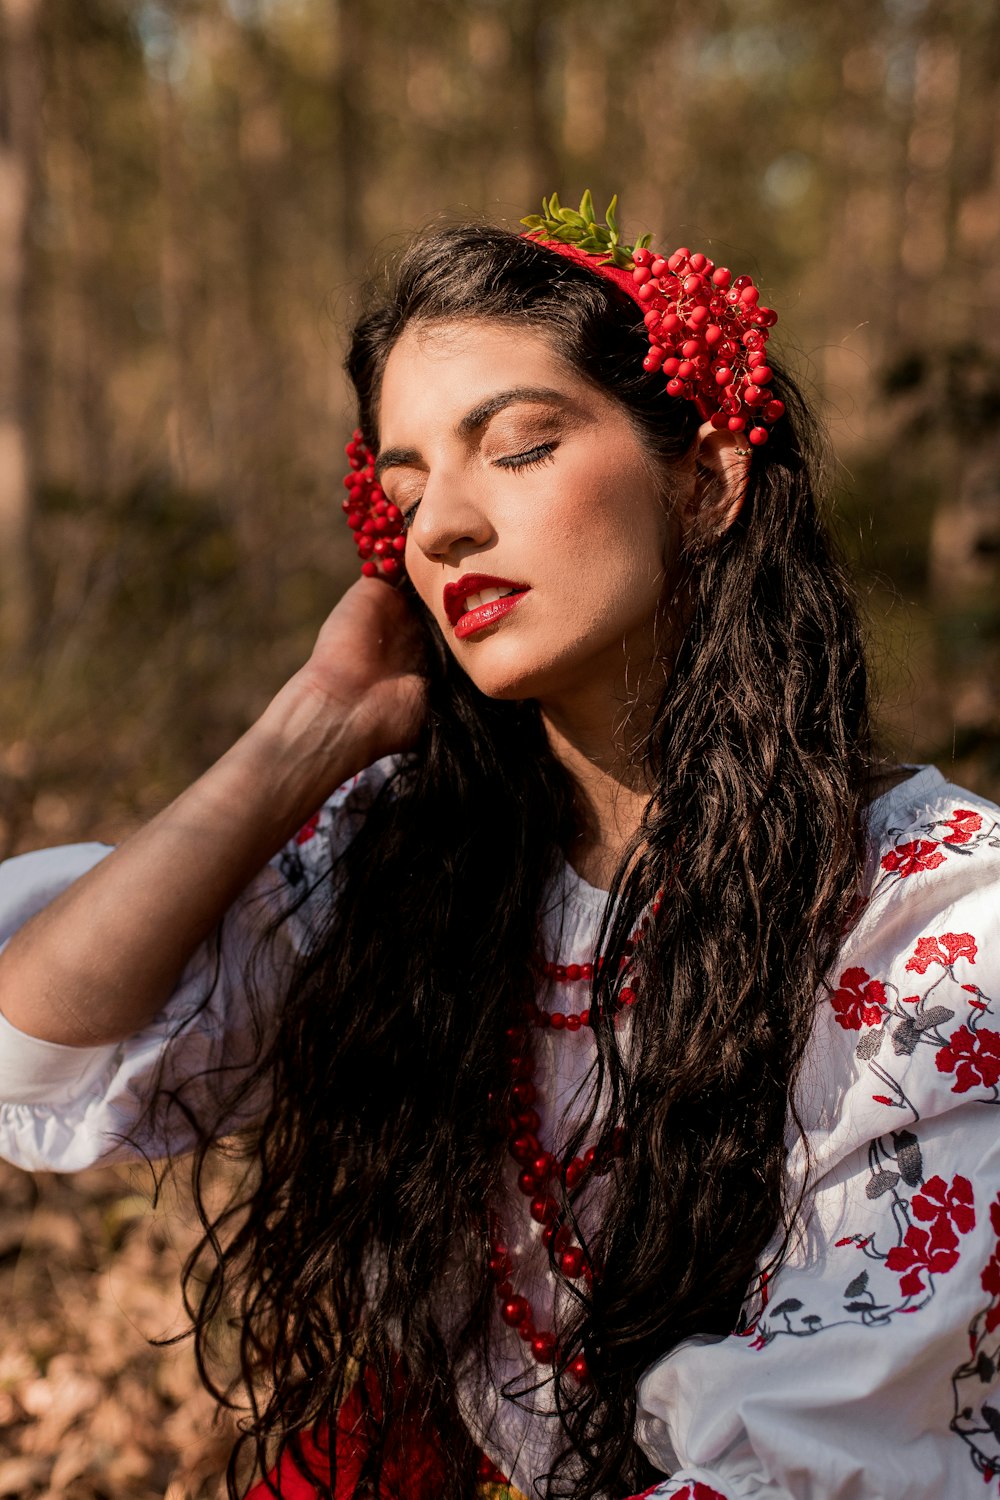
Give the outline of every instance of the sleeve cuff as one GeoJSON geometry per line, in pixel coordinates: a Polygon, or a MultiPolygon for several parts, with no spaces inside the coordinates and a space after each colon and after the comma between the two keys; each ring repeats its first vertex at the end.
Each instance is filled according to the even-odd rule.
{"type": "Polygon", "coordinates": [[[56,1043],[34,1037],[18,1029],[0,1013],[0,1103],[57,1105],[69,1102],[85,1092],[106,1069],[117,1050],[117,1042],[94,1047],[78,1047],[56,1043]]]}

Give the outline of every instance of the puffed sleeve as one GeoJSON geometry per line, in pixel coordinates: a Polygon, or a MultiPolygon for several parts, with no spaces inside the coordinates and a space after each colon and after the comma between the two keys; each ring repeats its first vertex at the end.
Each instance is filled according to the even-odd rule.
{"type": "MultiPolygon", "coordinates": [[[[302,951],[317,920],[326,914],[332,890],[332,867],[390,774],[394,763],[387,758],[343,785],[247,887],[213,936],[196,950],[164,1008],[148,1025],[117,1044],[80,1048],[48,1042],[25,1034],[0,1015],[0,1157],[29,1170],[76,1171],[89,1165],[185,1151],[196,1137],[192,1117],[200,1122],[218,1115],[218,1103],[254,1065],[291,964],[302,951]],[[150,1112],[147,1107],[154,1091],[183,1100],[183,1106],[150,1112]]],[[[0,864],[0,944],[5,943],[21,925],[110,851],[101,844],[84,844],[29,853],[0,864]]],[[[240,1102],[241,1113],[217,1122],[219,1129],[234,1130],[253,1119],[264,1100],[247,1095],[240,1102]]]]}
{"type": "Polygon", "coordinates": [[[871,896],[821,998],[797,1096],[806,1136],[791,1138],[790,1184],[807,1183],[806,1209],[791,1247],[774,1276],[748,1302],[740,1334],[686,1341],[647,1371],[638,1386],[638,1440],[655,1467],[672,1477],[647,1492],[661,1500],[955,1500],[998,1493],[1000,1460],[1000,809],[950,786],[932,770],[889,803],[874,853],[871,896]]]}

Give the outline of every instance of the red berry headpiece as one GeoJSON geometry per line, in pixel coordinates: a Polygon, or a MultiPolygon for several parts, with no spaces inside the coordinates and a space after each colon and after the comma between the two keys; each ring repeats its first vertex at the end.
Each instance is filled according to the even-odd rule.
{"type": "Polygon", "coordinates": [[[560,206],[557,194],[542,203],[542,214],[525,217],[526,236],[608,278],[629,294],[642,309],[650,347],[643,364],[648,373],[663,372],[668,394],[692,401],[704,420],[738,434],[748,428],[748,442],[758,447],[768,440],[768,428],[784,414],[784,406],[768,389],[773,376],[763,351],[778,314],[759,304],[759,292],[749,275],[736,277],[702,253],[680,248],[667,255],[651,251],[647,234],[632,247],[621,245],[615,214],[617,198],[613,198],[603,224],[596,223],[590,191],[585,192],[578,211],[560,206]]]}
{"type": "MultiPolygon", "coordinates": [[[[561,206],[555,193],[542,203],[542,214],[525,217],[526,237],[612,281],[630,295],[642,310],[649,341],[644,370],[664,375],[669,395],[692,401],[702,418],[717,428],[746,434],[754,448],[768,441],[768,428],[784,415],[784,404],[768,390],[773,377],[764,349],[778,314],[759,303],[759,292],[749,275],[735,277],[701,253],[679,248],[667,256],[650,250],[648,234],[631,246],[621,244],[615,213],[617,198],[613,198],[602,224],[595,221],[593,201],[588,190],[577,211],[561,206]]],[[[362,573],[396,582],[402,576],[405,542],[401,512],[385,496],[374,475],[374,459],[359,429],[345,448],[352,469],[344,481],[349,493],[342,504],[362,561],[362,573]]]]}
{"type": "Polygon", "coordinates": [[[344,480],[349,495],[342,503],[362,564],[362,575],[375,577],[380,576],[395,583],[403,574],[402,555],[405,549],[402,513],[386,497],[375,477],[374,460],[360,429],[356,429],[345,449],[351,468],[344,480]]]}

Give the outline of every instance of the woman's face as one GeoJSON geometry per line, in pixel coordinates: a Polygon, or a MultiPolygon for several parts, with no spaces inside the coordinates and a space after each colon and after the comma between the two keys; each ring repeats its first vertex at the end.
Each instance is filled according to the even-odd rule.
{"type": "Polygon", "coordinates": [[[553,703],[572,695],[619,690],[652,660],[657,610],[677,557],[680,530],[663,498],[663,482],[623,408],[561,361],[546,337],[493,322],[409,324],[388,357],[381,390],[379,474],[386,494],[403,512],[408,524],[405,561],[410,578],[461,665],[484,693],[498,698],[534,698],[553,703]]]}

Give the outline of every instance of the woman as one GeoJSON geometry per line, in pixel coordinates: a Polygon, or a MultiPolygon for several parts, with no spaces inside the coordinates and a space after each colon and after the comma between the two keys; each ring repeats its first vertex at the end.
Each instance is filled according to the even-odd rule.
{"type": "Polygon", "coordinates": [[[588,195],[576,215],[551,200],[526,236],[474,226],[422,237],[403,255],[390,290],[358,323],[348,363],[361,410],[346,508],[368,571],[407,579],[402,590],[362,577],[331,614],[309,659],[240,742],[175,804],[113,853],[92,846],[26,856],[5,867],[9,944],[0,957],[5,1153],[25,1166],[74,1169],[91,1161],[194,1150],[196,1186],[211,1139],[241,1127],[252,1169],[241,1202],[206,1222],[207,1283],[188,1278],[203,1359],[224,1299],[235,1295],[258,1463],[283,1444],[280,1466],[256,1493],[459,1497],[507,1481],[528,1496],[794,1497],[979,1495],[1000,1465],[994,1391],[1000,1305],[1000,1148],[995,1127],[1000,1038],[992,1023],[998,810],[925,768],[881,768],[870,747],[863,654],[849,591],[816,514],[809,422],[791,383],[762,357],[771,321],[751,284],[683,250],[668,258],[620,245],[613,214],[596,226],[588,195]]]}

